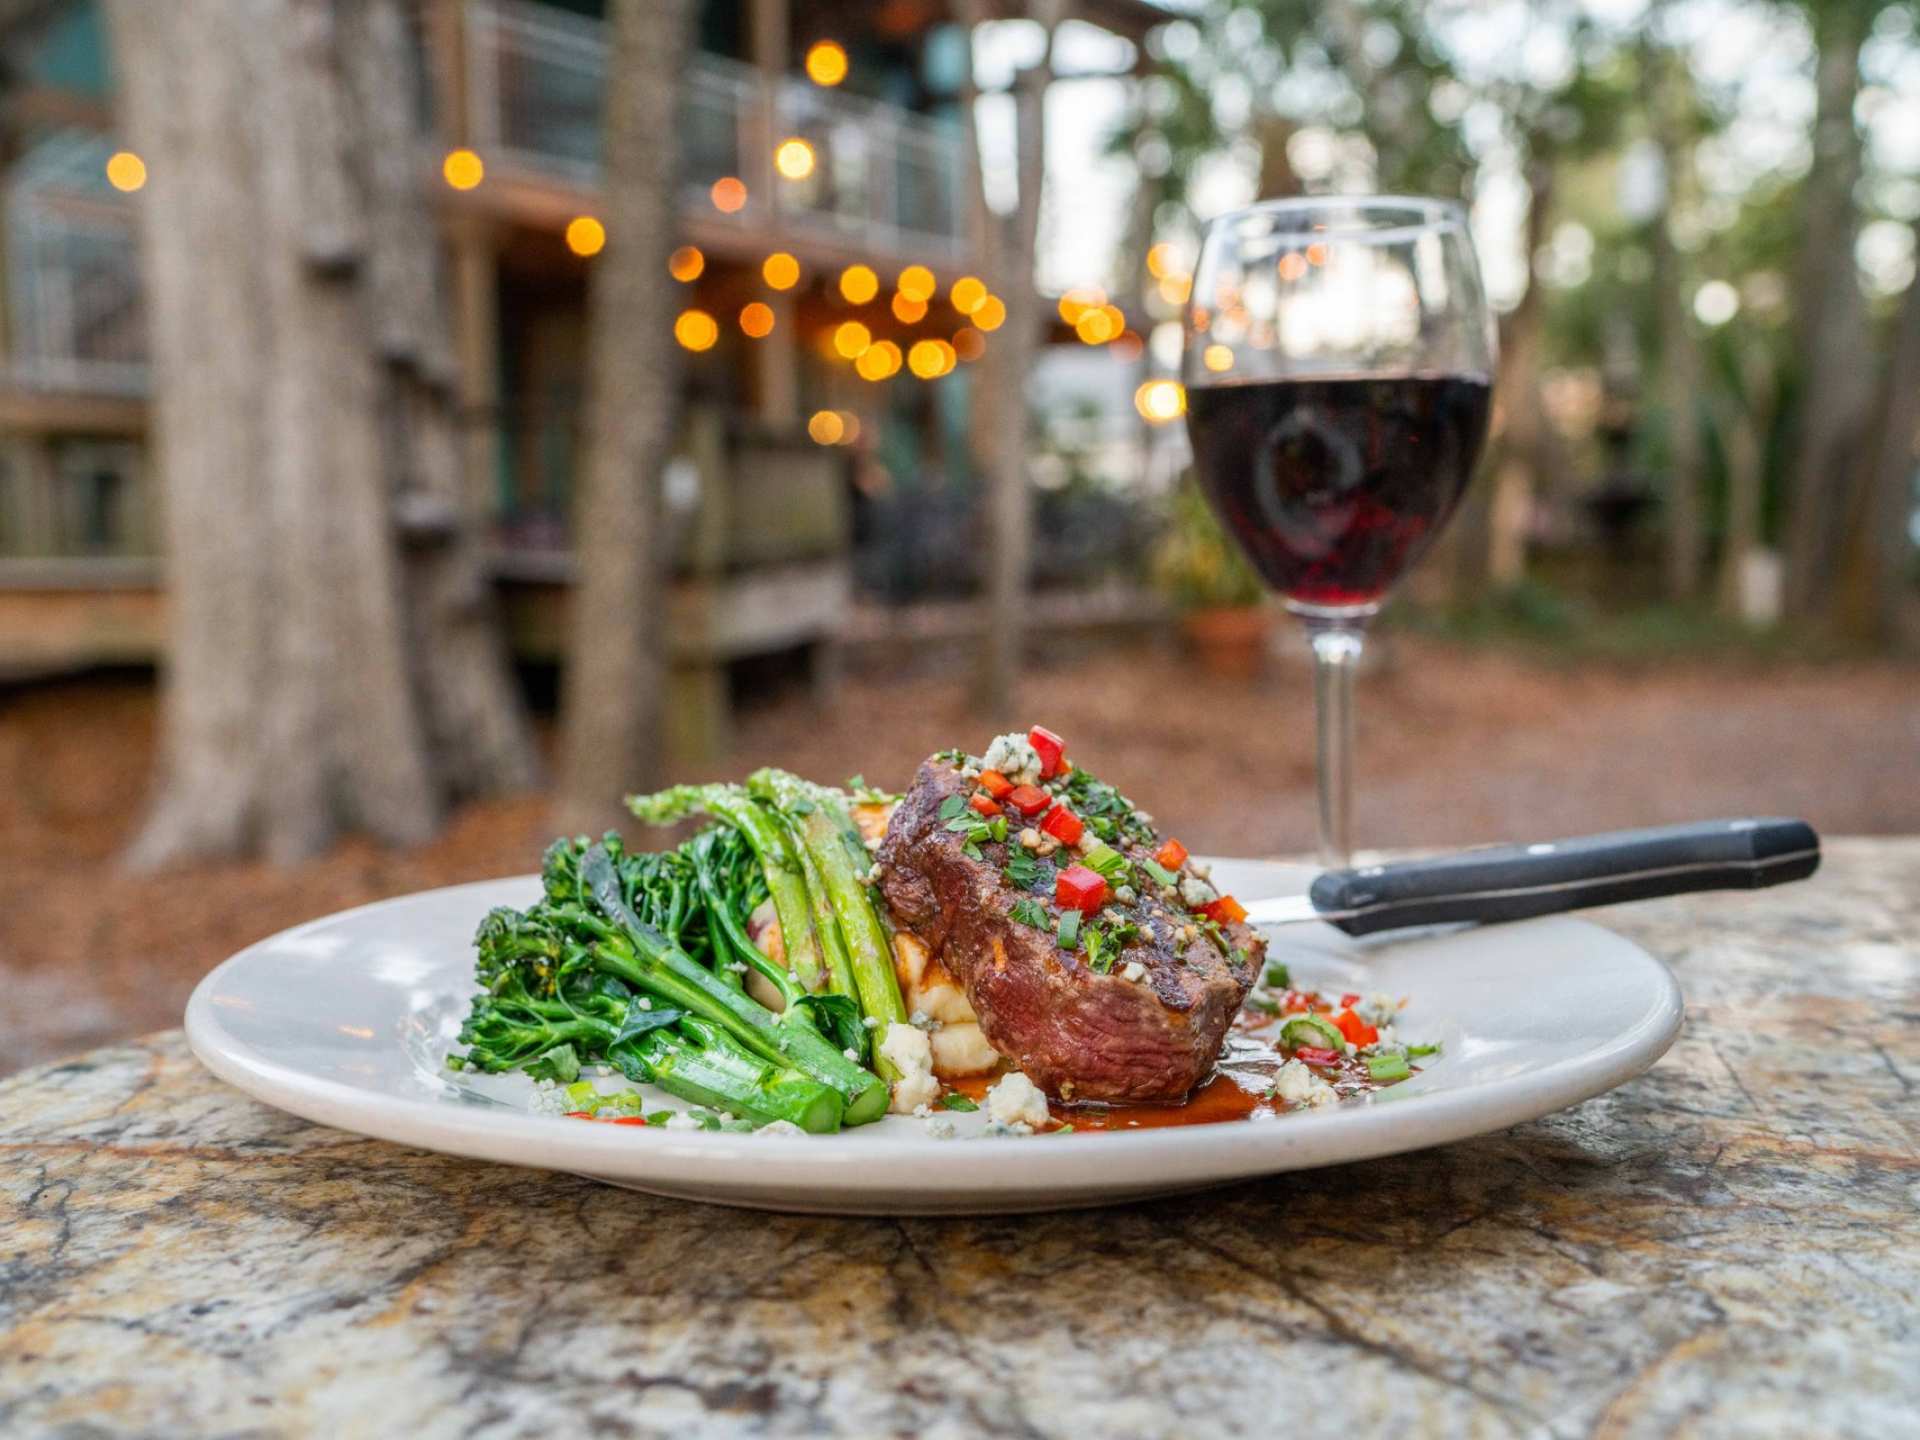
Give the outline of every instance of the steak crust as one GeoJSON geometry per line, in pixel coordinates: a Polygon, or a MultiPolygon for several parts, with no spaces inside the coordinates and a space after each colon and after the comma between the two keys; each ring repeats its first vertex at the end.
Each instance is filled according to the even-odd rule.
{"type": "MultiPolygon", "coordinates": [[[[1007,844],[984,842],[969,856],[964,836],[946,828],[939,811],[949,797],[971,795],[975,783],[954,761],[937,756],[924,763],[890,821],[878,854],[881,891],[897,923],[916,933],[960,982],[988,1041],[1052,1096],[1065,1100],[1179,1103],[1211,1072],[1230,1024],[1261,968],[1265,941],[1241,923],[1219,927],[1218,944],[1175,894],[1138,879],[1139,900],[1101,912],[1103,922],[1135,924],[1139,932],[1104,974],[1091,967],[1084,942],[1072,952],[1059,947],[1054,933],[1013,920],[1009,912],[1022,897],[1044,903],[1050,923],[1056,918],[1050,865],[1030,892],[1014,888],[1003,868],[1020,828],[1014,825],[1007,844]]],[[[1116,839],[1139,878],[1155,846],[1116,839]]],[[[1056,858],[1064,865],[1074,858],[1065,849],[1056,858]]]]}

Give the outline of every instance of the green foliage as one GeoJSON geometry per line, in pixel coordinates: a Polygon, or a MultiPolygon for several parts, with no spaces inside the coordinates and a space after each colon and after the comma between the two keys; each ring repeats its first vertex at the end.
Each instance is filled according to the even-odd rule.
{"type": "Polygon", "coordinates": [[[1157,588],[1180,610],[1242,607],[1260,603],[1264,597],[1260,583],[1207,505],[1191,478],[1183,482],[1173,497],[1171,521],[1154,558],[1152,573],[1157,588]]]}

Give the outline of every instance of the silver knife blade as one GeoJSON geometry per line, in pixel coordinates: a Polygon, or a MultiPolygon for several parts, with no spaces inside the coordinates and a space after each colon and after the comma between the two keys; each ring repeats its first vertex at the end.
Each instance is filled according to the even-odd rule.
{"type": "Polygon", "coordinates": [[[1247,903],[1247,923],[1252,926],[1280,926],[1311,921],[1328,921],[1350,917],[1358,912],[1349,910],[1325,911],[1316,909],[1307,894],[1268,898],[1247,903]]]}

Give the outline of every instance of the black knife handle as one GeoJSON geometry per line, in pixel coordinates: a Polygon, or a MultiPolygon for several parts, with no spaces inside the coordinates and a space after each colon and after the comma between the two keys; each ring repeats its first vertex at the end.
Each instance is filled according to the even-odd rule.
{"type": "Polygon", "coordinates": [[[1436,858],[1322,873],[1309,891],[1317,910],[1356,912],[1330,922],[1354,936],[1397,928],[1451,922],[1502,922],[1608,904],[1707,890],[1757,888],[1805,878],[1819,868],[1819,838],[1809,824],[1790,818],[1721,820],[1599,834],[1545,844],[1498,846],[1463,851],[1436,858]]]}

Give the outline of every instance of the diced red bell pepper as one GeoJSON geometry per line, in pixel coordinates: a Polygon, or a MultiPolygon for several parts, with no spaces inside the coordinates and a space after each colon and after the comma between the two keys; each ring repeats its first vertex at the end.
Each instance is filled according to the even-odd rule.
{"type": "Polygon", "coordinates": [[[1335,1064],[1339,1058],[1333,1050],[1319,1047],[1304,1046],[1294,1049],[1293,1056],[1308,1065],[1328,1066],[1335,1064]]]}
{"type": "Polygon", "coordinates": [[[1030,729],[1027,739],[1040,759],[1042,778],[1050,779],[1059,773],[1065,746],[1062,738],[1044,727],[1036,725],[1030,729]]]}
{"type": "Polygon", "coordinates": [[[615,1117],[609,1122],[617,1125],[644,1126],[648,1123],[643,1116],[633,1115],[615,1117]]]}
{"type": "Polygon", "coordinates": [[[1083,865],[1073,865],[1059,872],[1056,877],[1055,900],[1063,909],[1079,910],[1083,915],[1091,915],[1097,912],[1109,897],[1107,881],[1097,872],[1083,865]]]}
{"type": "Polygon", "coordinates": [[[1178,872],[1187,860],[1189,853],[1181,843],[1173,839],[1168,839],[1155,854],[1155,861],[1169,871],[1178,872]]]}
{"type": "Polygon", "coordinates": [[[978,779],[979,786],[996,801],[1003,801],[1014,787],[1011,781],[1004,775],[996,770],[987,769],[982,771],[978,779]]]}
{"type": "Polygon", "coordinates": [[[1030,817],[1040,814],[1052,803],[1052,798],[1044,791],[1031,785],[1020,785],[1013,788],[1005,798],[1006,802],[1025,816],[1030,817]]]}
{"type": "Polygon", "coordinates": [[[969,802],[970,807],[984,817],[990,818],[1000,814],[1002,807],[992,798],[984,793],[976,793],[970,797],[969,802]]]}
{"type": "Polygon", "coordinates": [[[1223,925],[1245,921],[1248,912],[1233,896],[1223,896],[1201,908],[1201,913],[1218,923],[1223,925]]]}
{"type": "Polygon", "coordinates": [[[1356,992],[1348,992],[1341,996],[1340,1003],[1343,1008],[1351,1008],[1359,1003],[1361,996],[1356,992]]]}
{"type": "Polygon", "coordinates": [[[1305,1013],[1312,1009],[1310,993],[1296,990],[1289,990],[1281,998],[1282,1014],[1305,1013]]]}
{"type": "Polygon", "coordinates": [[[573,1118],[587,1120],[591,1120],[595,1118],[591,1112],[583,1111],[575,1111],[573,1112],[565,1112],[565,1118],[573,1118]]]}
{"type": "Polygon", "coordinates": [[[1378,1030],[1363,1020],[1352,1009],[1345,1009],[1333,1017],[1333,1023],[1341,1032],[1345,1038],[1357,1048],[1375,1043],[1378,1039],[1378,1030]]]}
{"type": "Polygon", "coordinates": [[[1081,839],[1085,829],[1084,822],[1065,805],[1057,804],[1046,814],[1039,828],[1066,845],[1073,845],[1081,839]]]}

